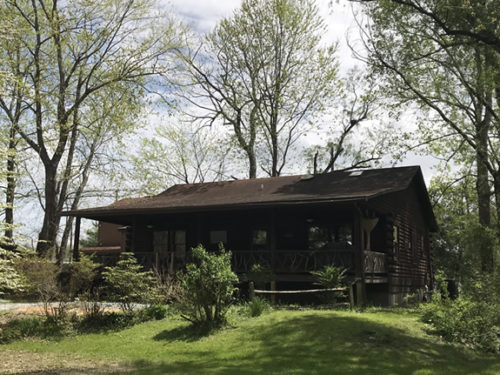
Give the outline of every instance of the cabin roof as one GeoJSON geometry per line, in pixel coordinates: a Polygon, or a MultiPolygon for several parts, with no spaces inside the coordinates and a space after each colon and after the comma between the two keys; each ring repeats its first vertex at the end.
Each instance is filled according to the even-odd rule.
{"type": "Polygon", "coordinates": [[[337,171],[325,174],[288,176],[201,183],[175,185],[155,196],[123,199],[107,206],[64,212],[63,215],[78,216],[105,221],[105,215],[163,213],[170,213],[190,211],[202,211],[238,207],[269,206],[283,204],[368,200],[383,195],[407,189],[415,178],[418,182],[420,195],[424,197],[424,210],[431,214],[431,220],[435,223],[434,218],[420,168],[416,166],[405,167],[372,169],[359,171],[337,171]]]}

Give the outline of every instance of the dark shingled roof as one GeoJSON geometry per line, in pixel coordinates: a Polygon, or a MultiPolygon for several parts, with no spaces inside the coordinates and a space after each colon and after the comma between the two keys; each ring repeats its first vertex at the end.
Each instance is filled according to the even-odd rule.
{"type": "Polygon", "coordinates": [[[347,171],[339,171],[311,176],[305,175],[226,181],[218,182],[176,185],[155,196],[149,197],[122,199],[108,206],[65,212],[64,215],[77,216],[101,220],[110,215],[131,214],[168,213],[209,210],[218,208],[268,206],[277,204],[366,200],[385,194],[403,190],[408,187],[416,176],[425,194],[426,205],[430,206],[420,167],[416,166],[365,170],[357,172],[347,171]]]}

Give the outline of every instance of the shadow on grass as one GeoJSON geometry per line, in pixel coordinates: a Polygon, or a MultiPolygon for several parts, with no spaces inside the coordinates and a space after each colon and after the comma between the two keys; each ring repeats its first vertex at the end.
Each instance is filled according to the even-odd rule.
{"type": "Polygon", "coordinates": [[[156,341],[182,341],[191,342],[196,341],[211,334],[217,331],[208,326],[198,326],[189,324],[191,325],[177,327],[173,329],[169,330],[165,330],[159,333],[152,338],[156,341]]]}
{"type": "MultiPolygon", "coordinates": [[[[303,316],[280,321],[274,324],[257,325],[245,328],[245,340],[232,347],[201,349],[194,345],[190,346],[185,360],[161,364],[145,361],[134,362],[135,374],[215,374],[226,375],[241,374],[245,375],[258,374],[364,374],[411,374],[421,371],[426,374],[493,374],[500,373],[500,358],[492,356],[480,355],[459,347],[443,344],[431,339],[410,336],[407,332],[359,317],[322,316],[317,314],[309,314],[303,316]]],[[[199,337],[188,326],[163,332],[155,336],[155,340],[195,340],[199,337]]],[[[231,335],[229,331],[223,331],[217,335],[231,335]]]]}

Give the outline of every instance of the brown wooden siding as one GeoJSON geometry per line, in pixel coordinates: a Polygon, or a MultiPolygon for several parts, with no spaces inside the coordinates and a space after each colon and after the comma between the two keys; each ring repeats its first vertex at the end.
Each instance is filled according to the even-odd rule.
{"type": "Polygon", "coordinates": [[[424,203],[420,201],[414,184],[404,191],[374,199],[369,205],[386,216],[385,230],[386,234],[385,239],[388,257],[388,272],[389,292],[396,300],[391,302],[399,302],[404,295],[416,292],[420,289],[424,289],[426,285],[430,288],[429,237],[429,227],[424,219],[421,208],[424,203]],[[398,243],[393,243],[393,225],[398,227],[398,243]]]}

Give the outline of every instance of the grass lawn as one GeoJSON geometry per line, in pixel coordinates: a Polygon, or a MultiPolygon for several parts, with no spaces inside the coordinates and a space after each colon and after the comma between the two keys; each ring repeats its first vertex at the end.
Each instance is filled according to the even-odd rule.
{"type": "Polygon", "coordinates": [[[0,346],[0,351],[31,353],[83,358],[123,364],[135,374],[302,374],[306,375],[325,374],[500,374],[500,357],[491,355],[481,355],[460,347],[442,343],[437,337],[426,335],[424,324],[418,321],[418,316],[405,310],[382,310],[362,313],[343,311],[307,310],[294,311],[277,310],[256,318],[239,320],[234,326],[205,337],[198,337],[186,322],[176,318],[168,318],[162,321],[146,323],[118,332],[85,335],[67,338],[57,341],[26,341],[0,346]]]}

